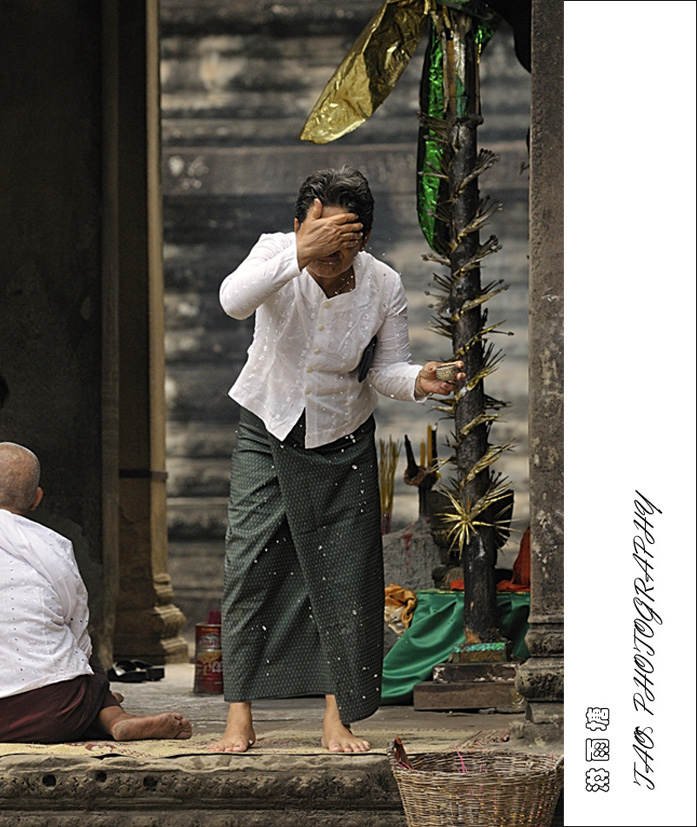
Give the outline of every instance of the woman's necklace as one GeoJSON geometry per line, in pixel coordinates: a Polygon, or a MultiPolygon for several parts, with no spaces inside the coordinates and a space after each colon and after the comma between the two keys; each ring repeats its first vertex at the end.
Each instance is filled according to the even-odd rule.
{"type": "Polygon", "coordinates": [[[347,273],[343,274],[340,278],[340,280],[330,295],[334,296],[338,295],[344,292],[347,292],[346,289],[350,283],[353,275],[353,271],[351,268],[347,273]]]}
{"type": "Polygon", "coordinates": [[[342,293],[350,293],[356,285],[353,267],[350,267],[346,272],[341,274],[333,284],[326,284],[326,280],[320,276],[316,276],[308,266],[307,271],[322,289],[325,295],[329,300],[342,293]]]}
{"type": "Polygon", "coordinates": [[[340,276],[334,285],[325,287],[322,283],[323,280],[318,279],[317,277],[313,276],[318,283],[322,288],[328,298],[330,298],[346,292],[350,292],[353,288],[352,282],[354,278],[354,272],[352,266],[348,271],[340,276]]]}

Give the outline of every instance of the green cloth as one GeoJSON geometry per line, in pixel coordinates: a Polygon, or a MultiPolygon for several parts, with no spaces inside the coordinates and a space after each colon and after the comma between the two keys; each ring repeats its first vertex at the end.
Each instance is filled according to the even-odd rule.
{"type": "MultiPolygon", "coordinates": [[[[410,626],[401,636],[386,656],[383,665],[382,704],[409,702],[415,685],[431,678],[433,667],[440,663],[446,662],[455,647],[464,643],[463,615],[464,607],[464,591],[421,590],[416,592],[418,601],[410,626]]],[[[501,634],[513,642],[512,654],[525,660],[530,656],[524,641],[528,626],[527,620],[529,612],[530,592],[498,592],[497,597],[498,622],[501,634]]]]}
{"type": "Polygon", "coordinates": [[[232,462],[222,609],[222,642],[224,698],[231,702],[334,693],[345,724],[370,716],[379,707],[383,648],[384,593],[378,476],[372,417],[348,436],[314,449],[305,449],[305,415],[282,442],[270,435],[259,418],[242,408],[238,440],[232,462]]]}

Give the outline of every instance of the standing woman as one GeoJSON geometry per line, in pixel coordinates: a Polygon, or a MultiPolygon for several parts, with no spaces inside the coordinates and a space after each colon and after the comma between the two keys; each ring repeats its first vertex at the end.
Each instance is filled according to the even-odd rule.
{"type": "Polygon", "coordinates": [[[454,385],[436,379],[434,361],[422,367],[410,363],[406,298],[399,274],[364,251],[372,226],[374,201],[367,181],[359,171],[345,167],[313,172],[301,186],[296,204],[293,233],[263,234],[245,261],[221,283],[220,300],[225,313],[241,321],[256,312],[254,335],[246,364],[229,394],[241,407],[238,440],[232,459],[222,620],[224,691],[229,708],[224,736],[210,747],[214,751],[243,752],[255,742],[251,705],[253,700],[325,694],[322,745],[331,752],[364,752],[371,745],[351,732],[350,723],[370,716],[379,706],[383,647],[384,594],[377,458],[374,444],[376,391],[396,399],[420,401],[430,394],[450,394],[454,385]]]}

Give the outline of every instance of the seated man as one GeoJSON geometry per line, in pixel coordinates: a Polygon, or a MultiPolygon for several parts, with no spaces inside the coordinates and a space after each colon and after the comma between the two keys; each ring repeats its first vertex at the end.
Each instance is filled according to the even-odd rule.
{"type": "Polygon", "coordinates": [[[179,713],[169,712],[146,716],[136,716],[125,712],[109,689],[109,682],[103,670],[90,665],[91,643],[87,630],[88,616],[87,593],[76,563],[71,542],[59,534],[27,518],[27,514],[38,506],[44,493],[39,486],[40,465],[37,457],[29,450],[15,443],[1,442],[0,447],[0,741],[46,743],[109,738],[119,741],[150,739],[190,738],[192,732],[191,723],[179,713]]]}

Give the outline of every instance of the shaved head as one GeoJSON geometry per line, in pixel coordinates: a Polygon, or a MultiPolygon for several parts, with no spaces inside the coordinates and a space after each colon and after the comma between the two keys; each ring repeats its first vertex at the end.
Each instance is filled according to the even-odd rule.
{"type": "Polygon", "coordinates": [[[40,477],[40,463],[35,454],[27,448],[12,442],[0,442],[0,507],[21,513],[29,511],[34,501],[39,483],[40,477]]]}

